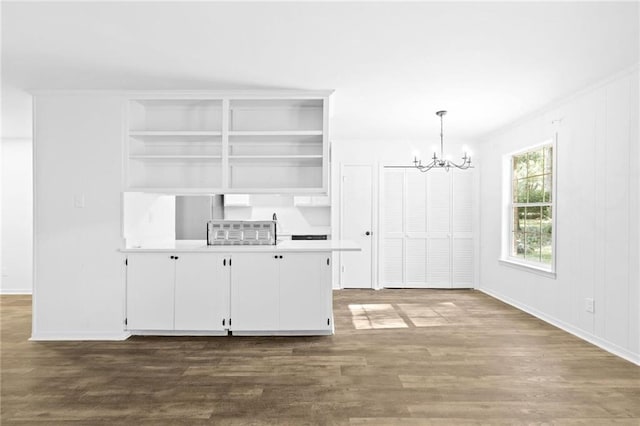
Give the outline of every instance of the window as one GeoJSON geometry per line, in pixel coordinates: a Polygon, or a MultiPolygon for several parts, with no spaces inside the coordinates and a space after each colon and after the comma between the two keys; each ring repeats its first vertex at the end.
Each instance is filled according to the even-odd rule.
{"type": "Polygon", "coordinates": [[[525,152],[512,155],[511,160],[510,228],[508,257],[512,260],[550,271],[554,269],[554,223],[553,219],[555,198],[553,172],[554,174],[553,159],[554,151],[552,143],[548,143],[525,152]]]}

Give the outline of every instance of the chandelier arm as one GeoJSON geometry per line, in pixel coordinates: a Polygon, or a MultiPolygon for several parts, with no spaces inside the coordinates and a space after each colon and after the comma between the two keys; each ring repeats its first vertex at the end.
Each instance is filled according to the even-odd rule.
{"type": "Polygon", "coordinates": [[[465,169],[472,168],[471,161],[467,159],[463,159],[463,162],[459,164],[451,161],[448,162],[450,166],[455,167],[459,169],[465,169]]]}
{"type": "Polygon", "coordinates": [[[420,164],[416,166],[417,169],[422,172],[426,172],[437,166],[437,162],[433,161],[432,162],[426,165],[424,165],[420,164]]]}

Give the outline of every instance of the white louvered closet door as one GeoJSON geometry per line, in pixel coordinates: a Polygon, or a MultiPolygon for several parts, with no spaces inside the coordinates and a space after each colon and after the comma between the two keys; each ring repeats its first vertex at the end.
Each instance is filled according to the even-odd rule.
{"type": "Polygon", "coordinates": [[[472,172],[462,172],[455,172],[452,174],[453,184],[453,190],[452,217],[453,221],[452,226],[452,269],[453,273],[452,280],[452,286],[462,288],[474,287],[474,250],[473,227],[473,176],[472,172]]]}
{"type": "Polygon", "coordinates": [[[425,288],[466,288],[474,286],[473,195],[473,176],[471,171],[453,171],[433,170],[423,174],[414,169],[385,168],[383,175],[382,214],[381,223],[382,227],[381,274],[383,287],[425,288]]]}
{"type": "Polygon", "coordinates": [[[404,194],[404,179],[405,177],[403,169],[388,169],[384,169],[383,184],[383,200],[381,224],[383,229],[382,252],[381,256],[382,272],[381,270],[382,281],[385,287],[404,287],[404,194]]]}
{"type": "Polygon", "coordinates": [[[427,280],[427,205],[427,188],[425,176],[421,173],[408,173],[405,169],[405,191],[404,195],[405,199],[405,266],[405,287],[424,287],[427,280]]]}
{"type": "Polygon", "coordinates": [[[428,226],[427,233],[427,255],[426,259],[427,267],[427,288],[451,288],[451,246],[450,241],[451,229],[451,184],[450,173],[443,170],[432,170],[427,173],[427,222],[428,226]]]}

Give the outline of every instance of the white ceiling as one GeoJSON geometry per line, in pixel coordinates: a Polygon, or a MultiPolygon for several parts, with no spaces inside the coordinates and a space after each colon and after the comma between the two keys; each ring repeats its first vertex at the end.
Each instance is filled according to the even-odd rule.
{"type": "Polygon", "coordinates": [[[639,2],[484,3],[478,1],[469,3],[400,2],[378,3],[304,2],[260,3],[200,2],[191,3],[149,2],[2,3],[3,137],[27,136],[31,133],[28,89],[214,89],[241,88],[334,89],[333,139],[436,139],[440,124],[434,112],[442,108],[450,111],[445,120],[445,136],[460,140],[470,140],[506,124],[549,103],[634,64],[639,60],[639,2]]]}

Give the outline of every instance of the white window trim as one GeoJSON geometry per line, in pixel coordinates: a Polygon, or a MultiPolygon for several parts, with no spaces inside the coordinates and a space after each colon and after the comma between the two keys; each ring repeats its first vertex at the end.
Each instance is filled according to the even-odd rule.
{"type": "Polygon", "coordinates": [[[512,267],[529,272],[555,279],[556,277],[556,268],[557,204],[557,132],[553,138],[546,140],[542,142],[504,155],[503,160],[503,174],[502,172],[503,183],[502,187],[503,193],[502,236],[501,255],[498,260],[501,265],[512,267]],[[511,239],[513,234],[512,205],[513,188],[512,169],[512,157],[525,153],[547,145],[551,145],[553,154],[552,161],[552,251],[551,265],[526,260],[510,255],[511,239]]]}

